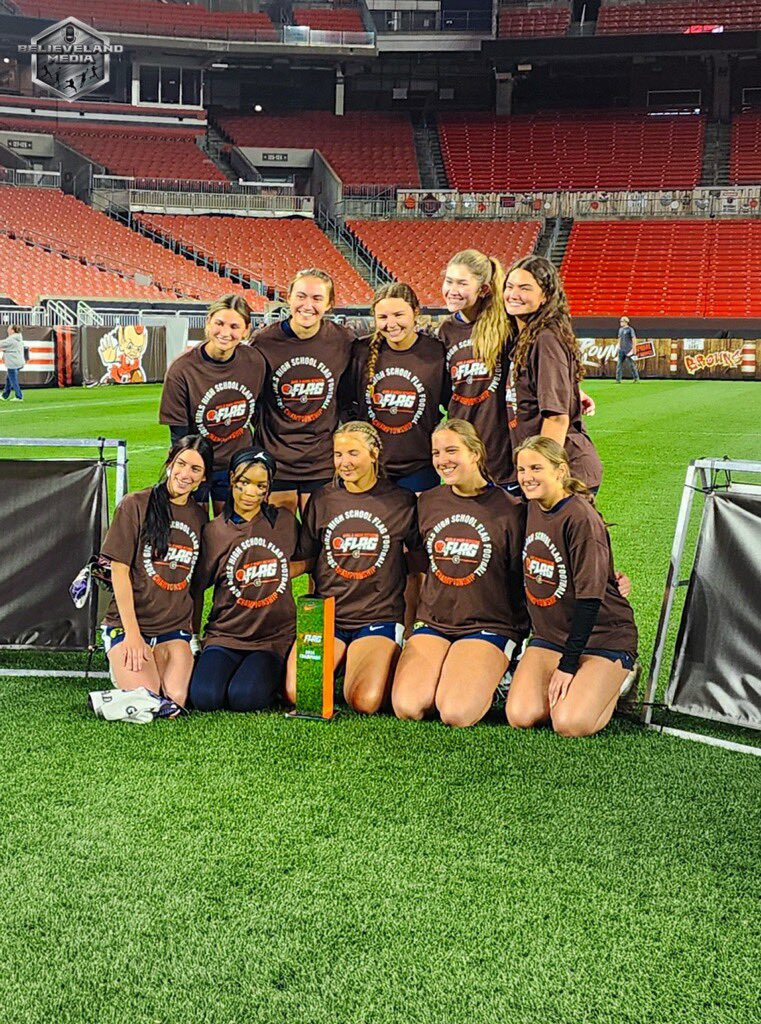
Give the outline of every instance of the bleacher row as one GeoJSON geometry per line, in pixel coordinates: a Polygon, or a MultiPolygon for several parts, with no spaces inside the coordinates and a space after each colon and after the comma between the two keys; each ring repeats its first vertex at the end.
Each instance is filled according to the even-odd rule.
{"type": "MultiPolygon", "coordinates": [[[[14,0],[18,13],[31,17],[54,20],[73,15],[100,29],[173,36],[251,39],[265,40],[276,38],[276,28],[265,12],[211,11],[199,4],[165,4],[155,0],[36,0],[14,0]]],[[[761,0],[683,0],[633,3],[629,0],[604,0],[598,14],[596,32],[601,35],[675,33],[720,27],[725,31],[761,29],[761,0]]],[[[547,3],[528,0],[524,3],[510,3],[500,8],[497,34],[499,38],[562,36],[567,35],[571,21],[571,6],[568,0],[551,0],[547,3]]],[[[300,7],[293,9],[294,23],[323,31],[362,32],[366,30],[356,8],[333,7],[327,2],[319,7],[300,7]]]]}
{"type": "MultiPolygon", "coordinates": [[[[700,182],[706,120],[700,115],[651,116],[641,112],[557,112],[507,117],[476,113],[440,117],[438,130],[449,186],[465,191],[639,190],[693,188],[700,182]]],[[[233,146],[268,148],[273,147],[319,149],[346,186],[420,187],[411,122],[402,114],[373,113],[374,132],[366,131],[367,113],[353,111],[340,118],[325,111],[281,116],[218,114],[216,122],[233,146]]],[[[226,182],[226,176],[198,146],[204,127],[151,127],[104,123],[90,124],[0,114],[0,129],[50,133],[114,175],[143,178],[173,178],[226,182]]],[[[734,185],[761,182],[761,111],[739,113],[732,123],[730,179],[734,185]]]]}
{"type": "MultiPolygon", "coordinates": [[[[761,317],[761,298],[757,286],[757,268],[761,260],[761,220],[667,220],[575,222],[562,267],[573,315],[661,317],[761,317]]],[[[10,300],[26,307],[50,297],[144,302],[189,299],[208,302],[231,290],[242,293],[257,312],[265,309],[265,297],[244,288],[56,190],[1,186],[0,195],[0,292],[10,300]],[[151,279],[148,284],[134,280],[137,271],[151,279]]],[[[306,263],[324,267],[335,277],[338,306],[366,305],[372,291],[312,221],[144,215],[140,223],[165,238],[182,241],[186,249],[219,264],[258,272],[282,293],[289,278],[306,263]]],[[[474,246],[499,257],[506,265],[535,248],[540,229],[539,222],[429,221],[350,221],[349,228],[397,279],[412,282],[424,305],[439,306],[442,271],[455,250],[474,246]]]]}

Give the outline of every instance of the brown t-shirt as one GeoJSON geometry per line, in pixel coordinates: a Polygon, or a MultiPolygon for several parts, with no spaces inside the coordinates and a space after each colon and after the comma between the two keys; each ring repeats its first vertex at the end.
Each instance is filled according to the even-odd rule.
{"type": "Polygon", "coordinates": [[[257,436],[260,444],[276,458],[278,465],[277,478],[292,481],[326,478],[333,475],[332,435],[338,424],[338,393],[341,380],[349,365],[355,335],[350,329],[324,320],[316,336],[305,341],[300,340],[292,333],[288,322],[273,324],[253,334],[251,344],[264,358],[266,365],[266,380],[262,398],[257,436]]]}
{"type": "Polygon", "coordinates": [[[419,528],[424,540],[429,562],[421,591],[417,612],[418,619],[456,638],[484,629],[506,635],[519,642],[528,632],[528,620],[523,593],[521,561],[525,511],[522,503],[497,486],[490,486],[480,494],[469,498],[459,496],[447,485],[422,493],[418,500],[419,528]]]}
{"type": "Polygon", "coordinates": [[[230,361],[218,362],[205,357],[202,344],[176,358],[166,371],[158,422],[172,426],[190,425],[193,430],[211,442],[214,449],[214,470],[226,470],[231,457],[235,452],[252,444],[252,432],[250,426],[263,385],[265,372],[264,362],[260,354],[246,345],[238,345],[230,361]]]}
{"type": "Polygon", "coordinates": [[[507,368],[506,345],[500,354],[494,372],[490,374],[484,363],[474,357],[471,336],[474,324],[461,321],[451,316],[441,324],[438,334],[446,348],[451,387],[451,397],[448,408],[449,417],[467,420],[476,428],[486,447],[488,467],[494,481],[498,483],[507,482],[512,472],[512,457],[505,398],[507,368]]]}
{"type": "MultiPolygon", "coordinates": [[[[136,615],[141,632],[150,637],[180,629],[190,630],[192,626],[193,608],[192,578],[200,552],[202,530],[207,520],[206,512],[193,500],[184,505],[170,503],[171,521],[168,552],[163,559],[155,558],[149,546],[141,540],[151,488],[125,495],[118,506],[102,547],[102,554],[112,560],[129,566],[136,615]]],[[[123,627],[115,599],[111,600],[104,621],[105,626],[123,627]]]]}
{"type": "Polygon", "coordinates": [[[298,530],[295,518],[288,510],[280,509],[273,526],[260,512],[253,520],[237,522],[220,517],[214,519],[203,531],[202,550],[197,573],[197,588],[202,589],[214,585],[213,601],[203,640],[204,647],[214,644],[238,650],[268,650],[285,658],[295,639],[295,605],[291,589],[289,563],[293,558],[297,543],[298,530]]]}
{"type": "Polygon", "coordinates": [[[404,615],[404,594],[407,572],[404,549],[417,550],[421,546],[417,528],[415,495],[381,478],[370,491],[352,494],[339,484],[329,484],[314,493],[306,507],[301,532],[298,557],[315,561],[313,576],[318,596],[336,598],[336,624],[340,629],[354,630],[374,623],[387,621],[402,622],[404,615]]]}
{"type": "Polygon", "coordinates": [[[586,647],[636,652],[638,637],[631,606],[620,594],[616,582],[609,535],[600,515],[583,496],[573,495],[552,510],[544,511],[537,501],[529,501],[523,556],[524,582],[533,631],[537,637],[564,647],[570,632],[575,599],[598,599],[602,601],[596,622],[586,647]]]}
{"type": "Polygon", "coordinates": [[[526,438],[540,434],[543,418],[549,415],[567,415],[570,419],[565,445],[571,468],[571,474],[589,487],[599,487],[602,479],[602,464],[595,447],[585,430],[582,420],[579,386],[576,377],[576,361],[569,347],[551,330],[542,330],[529,350],[526,364],[518,372],[511,364],[507,394],[508,420],[514,450],[526,438]]]}
{"type": "Polygon", "coordinates": [[[403,351],[396,351],[383,340],[376,361],[372,382],[367,381],[367,364],[369,356],[369,336],[355,342],[352,363],[352,377],[357,418],[369,421],[379,431],[383,446],[382,463],[389,476],[400,478],[431,466],[431,433],[441,418],[440,406],[446,407],[450,397],[445,349],[437,338],[421,331],[412,347],[403,351]]]}

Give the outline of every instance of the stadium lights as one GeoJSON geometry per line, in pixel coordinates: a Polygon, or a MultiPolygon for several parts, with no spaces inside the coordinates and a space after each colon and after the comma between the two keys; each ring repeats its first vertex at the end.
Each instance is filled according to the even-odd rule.
{"type": "Polygon", "coordinates": [[[215,62],[210,65],[211,69],[223,70],[227,70],[229,68],[229,64],[221,62],[215,62]]]}
{"type": "Polygon", "coordinates": [[[534,66],[530,63],[517,64],[517,72],[528,72],[532,71],[533,67],[534,66]]]}
{"type": "Polygon", "coordinates": [[[258,104],[255,104],[253,108],[256,113],[261,113],[263,109],[262,105],[257,103],[258,104]]]}

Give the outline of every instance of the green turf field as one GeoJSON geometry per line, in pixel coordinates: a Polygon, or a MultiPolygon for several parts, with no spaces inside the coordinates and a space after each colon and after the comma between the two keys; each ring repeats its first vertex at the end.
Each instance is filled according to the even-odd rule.
{"type": "MultiPolygon", "coordinates": [[[[0,1003],[2,1022],[132,1022],[143,1024],[379,1024],[429,1022],[740,1024],[758,1021],[759,927],[759,759],[659,735],[618,720],[594,740],[564,741],[547,732],[517,734],[495,720],[468,731],[343,714],[330,726],[285,720],[280,714],[198,716],[141,728],[98,723],[85,709],[86,686],[76,680],[0,678],[0,893],[0,1003]]],[[[589,425],[607,468],[599,504],[612,528],[617,564],[631,575],[643,662],[649,661],[686,463],[698,456],[761,457],[761,386],[748,382],[644,382],[638,385],[588,381],[599,411],[589,425]]],[[[166,430],[155,425],[159,388],[27,391],[24,404],[0,403],[0,436],[126,436],[132,489],[154,482],[165,450],[166,430]]],[[[31,660],[6,651],[0,661],[6,667],[31,660]]]]}

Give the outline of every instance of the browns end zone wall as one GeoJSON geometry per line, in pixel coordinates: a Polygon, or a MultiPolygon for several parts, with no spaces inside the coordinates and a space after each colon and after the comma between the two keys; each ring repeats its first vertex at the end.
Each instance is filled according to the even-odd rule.
{"type": "MultiPolygon", "coordinates": [[[[637,368],[642,378],[682,379],[761,380],[761,340],[749,340],[725,338],[681,338],[657,339],[640,337],[636,344],[637,368]]],[[[579,336],[586,377],[611,378],[616,375],[618,338],[592,338],[579,336]]]]}

